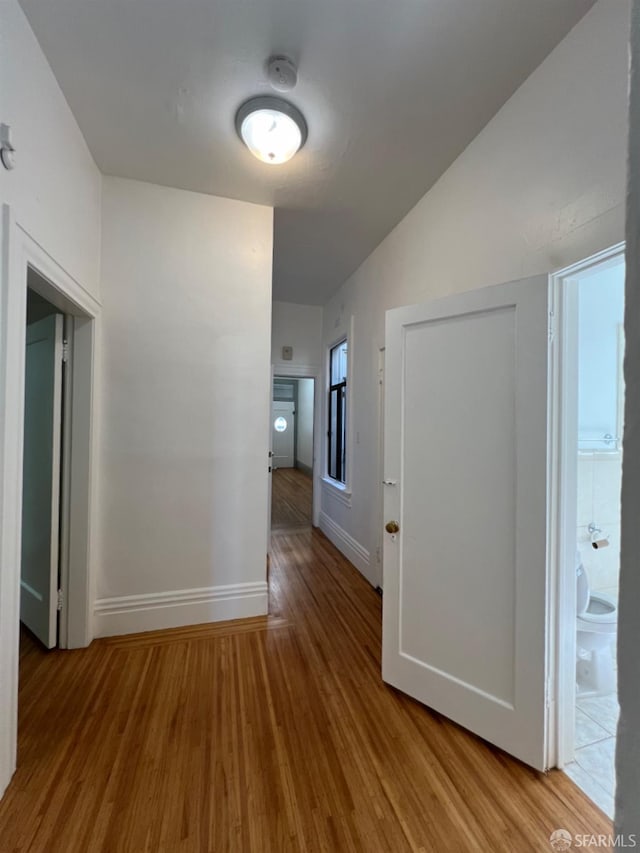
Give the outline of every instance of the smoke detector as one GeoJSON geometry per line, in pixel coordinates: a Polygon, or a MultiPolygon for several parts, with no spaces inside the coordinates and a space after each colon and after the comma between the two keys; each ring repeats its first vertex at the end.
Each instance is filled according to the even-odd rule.
{"type": "Polygon", "coordinates": [[[267,72],[269,82],[273,89],[279,92],[286,92],[290,91],[296,86],[297,80],[297,71],[296,67],[292,61],[286,57],[282,56],[274,56],[267,62],[267,72]]]}

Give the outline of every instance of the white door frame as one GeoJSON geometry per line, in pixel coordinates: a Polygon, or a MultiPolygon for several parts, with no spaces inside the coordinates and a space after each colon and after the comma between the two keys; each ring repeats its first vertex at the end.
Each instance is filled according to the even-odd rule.
{"type": "Polygon", "coordinates": [[[551,275],[551,299],[552,313],[550,330],[553,340],[550,357],[549,390],[550,397],[549,448],[549,486],[548,561],[550,576],[550,650],[552,667],[555,677],[550,696],[550,747],[549,766],[563,767],[574,759],[576,635],[576,584],[574,571],[577,521],[578,386],[576,380],[578,365],[577,278],[588,270],[607,261],[613,261],[624,255],[625,243],[620,243],[551,275]]]}
{"type": "Polygon", "coordinates": [[[95,441],[93,428],[95,343],[100,305],[94,297],[47,253],[15,219],[9,205],[3,205],[1,218],[0,327],[0,794],[4,792],[16,767],[20,589],[21,522],[27,279],[29,266],[47,282],[42,294],[65,313],[74,315],[74,338],[73,403],[71,415],[73,434],[69,488],[69,587],[66,634],[61,644],[71,647],[87,646],[93,637],[92,535],[95,507],[93,477],[95,441]]]}
{"type": "MultiPolygon", "coordinates": [[[[288,379],[302,379],[307,378],[314,379],[314,413],[313,446],[312,504],[312,526],[319,527],[320,504],[321,452],[321,444],[320,440],[321,432],[321,412],[320,381],[321,371],[320,367],[311,365],[309,366],[289,365],[285,362],[272,363],[271,400],[273,396],[273,382],[276,377],[288,379]]],[[[272,429],[271,406],[270,403],[269,414],[269,434],[271,437],[272,429]]]]}
{"type": "Polygon", "coordinates": [[[383,562],[384,538],[384,425],[385,362],[386,346],[378,348],[378,410],[377,477],[377,513],[376,548],[376,562],[378,577],[377,591],[383,590],[384,569],[383,562]]]}

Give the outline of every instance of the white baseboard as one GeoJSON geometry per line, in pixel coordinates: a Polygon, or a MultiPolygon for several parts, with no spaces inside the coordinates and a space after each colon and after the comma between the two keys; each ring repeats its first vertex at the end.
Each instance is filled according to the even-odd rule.
{"type": "Polygon", "coordinates": [[[94,611],[95,637],[101,637],[178,627],[189,625],[266,615],[268,611],[268,589],[266,581],[204,588],[191,589],[100,599],[96,601],[94,611]]]}
{"type": "Polygon", "coordinates": [[[323,511],[320,512],[319,527],[323,532],[338,549],[364,576],[373,585],[373,579],[371,575],[369,552],[356,540],[323,511]]]}

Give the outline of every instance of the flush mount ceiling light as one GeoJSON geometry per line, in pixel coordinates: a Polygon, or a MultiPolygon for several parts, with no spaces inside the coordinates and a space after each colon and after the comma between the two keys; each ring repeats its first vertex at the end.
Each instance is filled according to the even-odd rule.
{"type": "Polygon", "coordinates": [[[305,143],[307,136],[307,126],[303,115],[296,107],[281,98],[269,96],[261,96],[249,100],[242,104],[236,115],[235,123],[238,134],[254,156],[265,163],[274,164],[281,164],[290,160],[305,143]]]}

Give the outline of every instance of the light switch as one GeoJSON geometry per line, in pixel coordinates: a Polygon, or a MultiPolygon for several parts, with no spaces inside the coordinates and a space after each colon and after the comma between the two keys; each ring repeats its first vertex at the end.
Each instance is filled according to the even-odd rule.
{"type": "Polygon", "coordinates": [[[282,359],[286,361],[292,360],[293,354],[293,348],[290,346],[282,346],[282,359]]]}

